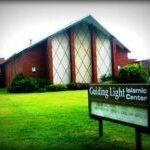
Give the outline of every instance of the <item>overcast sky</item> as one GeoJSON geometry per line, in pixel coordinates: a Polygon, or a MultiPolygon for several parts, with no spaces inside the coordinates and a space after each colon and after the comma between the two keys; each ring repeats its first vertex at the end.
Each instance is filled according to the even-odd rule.
{"type": "Polygon", "coordinates": [[[116,37],[127,47],[131,50],[130,58],[135,58],[139,60],[144,59],[150,58],[149,45],[150,47],[150,2],[106,2],[71,2],[67,1],[51,2],[19,2],[15,2],[0,2],[0,57],[4,57],[7,58],[21,50],[29,45],[29,39],[32,39],[33,43],[37,42],[46,37],[57,30],[62,28],[66,25],[90,14],[100,23],[111,33],[116,37]]]}

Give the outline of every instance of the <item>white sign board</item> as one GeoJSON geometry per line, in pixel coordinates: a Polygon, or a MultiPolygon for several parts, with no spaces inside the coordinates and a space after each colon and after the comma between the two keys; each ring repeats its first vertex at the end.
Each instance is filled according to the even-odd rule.
{"type": "Polygon", "coordinates": [[[149,95],[150,85],[148,84],[128,84],[100,85],[92,84],[94,85],[90,85],[88,92],[89,104],[89,113],[91,117],[96,118],[101,117],[99,118],[104,118],[120,122],[121,123],[125,123],[130,125],[134,125],[146,128],[150,128],[150,100],[149,95]]]}
{"type": "Polygon", "coordinates": [[[133,124],[142,126],[147,127],[148,127],[148,111],[146,109],[133,107],[129,106],[125,106],[109,104],[104,103],[92,102],[91,105],[91,114],[99,116],[116,120],[121,121],[128,123],[132,123],[133,124]]]}

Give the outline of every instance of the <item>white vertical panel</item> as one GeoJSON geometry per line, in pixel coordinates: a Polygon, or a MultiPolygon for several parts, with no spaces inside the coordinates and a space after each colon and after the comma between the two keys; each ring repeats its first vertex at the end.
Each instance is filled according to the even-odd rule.
{"type": "Polygon", "coordinates": [[[97,56],[97,69],[98,81],[100,81],[101,76],[105,74],[110,75],[112,75],[112,69],[111,54],[111,46],[110,39],[105,35],[101,32],[99,31],[97,31],[96,36],[96,40],[97,56]]]}
{"type": "Polygon", "coordinates": [[[81,83],[90,83],[91,81],[92,74],[91,67],[91,51],[90,36],[90,32],[87,25],[83,23],[81,24],[79,24],[75,29],[75,57],[76,73],[76,82],[81,83]]]}
{"type": "Polygon", "coordinates": [[[53,68],[54,80],[54,84],[62,83],[66,83],[64,84],[70,83],[70,59],[69,42],[69,38],[67,34],[68,33],[62,32],[64,33],[61,33],[57,35],[52,38],[52,44],[53,60],[53,68]]]}

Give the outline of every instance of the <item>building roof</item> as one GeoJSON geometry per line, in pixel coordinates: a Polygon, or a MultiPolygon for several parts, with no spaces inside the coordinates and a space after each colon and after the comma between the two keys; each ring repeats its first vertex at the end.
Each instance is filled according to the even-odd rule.
{"type": "Polygon", "coordinates": [[[143,59],[145,60],[140,60],[136,61],[136,62],[144,65],[148,67],[149,69],[150,67],[150,59],[143,59]]]}
{"type": "Polygon", "coordinates": [[[117,43],[120,47],[125,49],[126,51],[130,52],[130,50],[124,45],[114,36],[100,24],[95,18],[90,15],[89,15],[85,17],[67,26],[56,32],[49,36],[50,37],[51,37],[57,34],[69,29],[69,28],[73,27],[82,22],[86,22],[88,24],[93,26],[99,30],[103,33],[110,38],[113,37],[115,38],[117,43]]]}
{"type": "Polygon", "coordinates": [[[65,27],[51,35],[50,36],[56,35],[57,34],[70,28],[77,25],[78,24],[80,24],[82,22],[86,22],[88,24],[92,25],[103,32],[104,34],[110,37],[111,37],[111,35],[100,23],[99,25],[99,21],[98,23],[96,19],[95,19],[90,15],[87,16],[79,20],[74,22],[75,23],[72,23],[69,25],[65,27]]]}
{"type": "Polygon", "coordinates": [[[89,15],[85,17],[65,27],[60,30],[59,30],[56,32],[52,34],[38,42],[34,44],[33,44],[30,46],[24,49],[17,53],[16,53],[10,57],[4,62],[6,62],[11,59],[13,58],[20,53],[37,45],[45,41],[50,37],[52,37],[59,33],[60,33],[71,28],[72,27],[73,27],[80,23],[84,22],[88,24],[93,26],[102,32],[107,36],[110,38],[113,37],[115,38],[118,45],[122,48],[128,52],[130,52],[130,50],[125,46],[115,37],[108,31],[95,19],[90,15],[89,15]]]}

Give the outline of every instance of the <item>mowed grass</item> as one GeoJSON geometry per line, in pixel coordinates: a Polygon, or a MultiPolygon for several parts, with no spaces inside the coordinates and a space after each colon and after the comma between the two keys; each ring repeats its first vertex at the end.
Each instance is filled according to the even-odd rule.
{"type": "MultiPolygon", "coordinates": [[[[60,150],[96,150],[100,149],[105,150],[110,150],[108,149],[116,150],[135,149],[135,134],[134,129],[128,127],[113,123],[104,121],[104,136],[99,138],[98,133],[98,122],[89,118],[88,113],[88,102],[87,91],[76,91],[54,92],[39,93],[23,94],[8,94],[5,89],[0,89],[0,150],[60,150]]],[[[150,135],[143,135],[142,137],[143,149],[148,150],[150,149],[150,135]]]]}

